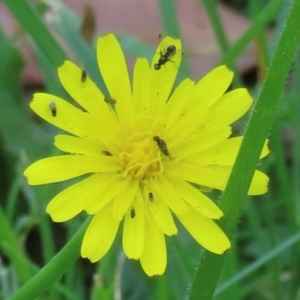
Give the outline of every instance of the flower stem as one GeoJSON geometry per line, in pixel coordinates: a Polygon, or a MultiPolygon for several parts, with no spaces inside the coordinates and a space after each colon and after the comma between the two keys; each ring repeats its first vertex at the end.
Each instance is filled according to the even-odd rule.
{"type": "Polygon", "coordinates": [[[80,255],[80,247],[84,233],[90,221],[89,217],[73,237],[61,251],[44,267],[12,296],[9,300],[29,300],[33,299],[41,293],[51,287],[67,270],[76,260],[80,255]]]}
{"type": "MultiPolygon", "coordinates": [[[[298,22],[300,11],[300,0],[295,0],[291,8],[285,25],[277,46],[265,81],[252,114],[238,155],[221,202],[221,208],[226,216],[221,220],[220,225],[231,240],[235,231],[240,213],[244,205],[248,189],[263,145],[271,126],[280,96],[283,87],[296,51],[300,38],[300,29],[298,22]]],[[[220,256],[206,252],[196,275],[191,291],[190,300],[208,300],[212,299],[225,256],[224,254],[220,256]]]]}

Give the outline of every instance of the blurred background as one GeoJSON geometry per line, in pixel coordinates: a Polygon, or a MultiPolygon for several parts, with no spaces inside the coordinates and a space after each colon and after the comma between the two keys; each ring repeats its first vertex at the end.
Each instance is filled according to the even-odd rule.
{"type": "MultiPolygon", "coordinates": [[[[150,61],[162,36],[169,35],[183,40],[183,62],[179,72],[179,78],[189,77],[196,81],[218,64],[226,64],[236,72],[232,88],[247,87],[255,100],[267,73],[269,63],[292,0],[229,0],[225,1],[167,0],[152,1],[140,0],[26,1],[69,58],[86,70],[100,88],[105,89],[95,61],[95,44],[98,36],[111,32],[116,34],[126,54],[130,74],[136,57],[147,57],[150,61]]],[[[62,224],[52,223],[44,208],[52,197],[71,183],[69,182],[29,188],[22,174],[25,168],[35,160],[59,153],[53,146],[54,135],[60,131],[41,120],[30,111],[28,104],[34,92],[43,91],[61,96],[72,101],[60,86],[57,76],[57,60],[43,50],[12,11],[6,1],[2,1],[0,8],[0,203],[0,299],[6,299],[37,272],[43,266],[67,243],[86,218],[84,212],[73,220],[62,224]],[[1,234],[4,226],[8,235],[1,234]]],[[[241,218],[232,249],[227,256],[215,299],[246,299],[265,300],[300,299],[299,273],[300,247],[299,241],[300,215],[300,133],[299,118],[300,108],[299,93],[300,69],[298,52],[285,84],[275,121],[269,133],[271,153],[258,168],[270,176],[269,193],[262,196],[249,198],[241,218]]],[[[81,258],[52,289],[41,295],[39,299],[185,299],[203,252],[199,246],[178,223],[179,235],[168,239],[168,265],[166,273],[161,277],[148,278],[143,272],[139,263],[125,259],[121,247],[121,235],[115,242],[111,251],[97,265],[81,258]]],[[[248,116],[234,125],[234,135],[242,135],[248,116]]],[[[218,203],[221,192],[213,191],[208,194],[218,203]]]]}
{"type": "MultiPolygon", "coordinates": [[[[44,11],[42,17],[49,27],[55,22],[59,22],[58,17],[55,13],[55,9],[62,10],[56,6],[65,5],[76,15],[69,22],[78,29],[78,33],[90,44],[94,42],[96,37],[109,32],[113,32],[127,39],[126,44],[129,52],[132,56],[142,50],[136,49],[136,53],[134,48],[139,47],[138,43],[144,44],[149,47],[155,48],[159,41],[159,35],[166,34],[163,17],[160,11],[160,5],[166,5],[166,14],[176,14],[177,28],[173,28],[174,33],[180,34],[185,46],[185,50],[189,60],[189,66],[193,79],[197,80],[212,68],[221,57],[221,51],[205,9],[199,2],[191,0],[181,1],[163,1],[159,2],[155,1],[133,0],[124,1],[116,0],[111,1],[107,0],[95,1],[97,0],[77,1],[66,0],[61,2],[53,1],[47,1],[52,4],[48,11],[44,11]]],[[[8,36],[17,38],[23,56],[26,60],[26,65],[22,73],[23,80],[29,84],[36,84],[41,82],[41,74],[28,36],[20,33],[21,28],[17,21],[13,18],[4,3],[0,3],[0,23],[4,31],[8,36]]],[[[229,43],[235,42],[242,34],[250,23],[245,14],[247,1],[223,1],[218,4],[218,9],[229,43]]],[[[246,71],[252,68],[255,64],[255,49],[253,44],[247,47],[238,60],[238,65],[241,70],[246,71]]],[[[41,6],[43,2],[31,1],[41,6]]]]}

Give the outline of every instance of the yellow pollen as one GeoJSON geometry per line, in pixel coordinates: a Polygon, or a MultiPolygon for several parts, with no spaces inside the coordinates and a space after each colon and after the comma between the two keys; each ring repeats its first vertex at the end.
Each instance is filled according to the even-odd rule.
{"type": "Polygon", "coordinates": [[[159,150],[156,144],[151,140],[146,138],[137,142],[133,142],[126,147],[125,151],[120,154],[121,165],[123,166],[124,172],[124,177],[128,176],[128,173],[132,174],[134,178],[144,179],[145,177],[150,176],[157,175],[162,172],[162,168],[161,157],[159,150]]]}

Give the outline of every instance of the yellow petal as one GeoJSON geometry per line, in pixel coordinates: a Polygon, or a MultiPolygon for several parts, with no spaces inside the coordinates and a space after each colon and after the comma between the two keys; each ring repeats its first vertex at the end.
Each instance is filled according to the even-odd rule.
{"type": "Polygon", "coordinates": [[[30,102],[30,106],[33,111],[42,118],[51,124],[66,131],[78,136],[87,138],[91,138],[94,136],[90,136],[91,130],[91,117],[86,113],[76,108],[64,100],[56,96],[50,94],[42,93],[35,93],[32,101],[30,102]],[[50,105],[55,105],[56,111],[55,115],[52,113],[50,105]]]}
{"type": "Polygon", "coordinates": [[[198,210],[203,216],[214,219],[218,219],[222,217],[223,213],[217,205],[210,199],[190,184],[182,180],[178,179],[172,179],[171,182],[176,189],[180,196],[186,201],[194,208],[198,210]]]}
{"type": "Polygon", "coordinates": [[[127,214],[125,216],[123,233],[123,237],[122,241],[124,252],[128,258],[133,259],[139,259],[142,253],[144,246],[145,234],[144,236],[145,230],[145,215],[143,203],[143,199],[141,198],[141,194],[139,193],[136,198],[127,214]]]}
{"type": "Polygon", "coordinates": [[[58,222],[63,222],[68,220],[72,218],[82,211],[84,207],[89,199],[89,192],[94,188],[95,184],[95,177],[98,177],[100,175],[93,175],[82,181],[67,188],[54,197],[47,206],[46,211],[51,217],[53,221],[58,222]]]}
{"type": "Polygon", "coordinates": [[[194,95],[193,97],[204,103],[208,108],[211,106],[225,93],[232,81],[233,76],[233,72],[229,70],[226,66],[222,65],[214,69],[210,72],[197,83],[195,87],[194,95]]]}
{"type": "Polygon", "coordinates": [[[145,239],[143,251],[140,261],[143,269],[148,276],[159,275],[163,274],[165,270],[167,262],[167,257],[165,241],[164,235],[158,227],[155,221],[151,218],[146,218],[145,229],[145,239]]]}
{"type": "Polygon", "coordinates": [[[97,117],[101,117],[105,114],[109,114],[111,113],[107,105],[104,100],[104,96],[94,82],[87,76],[84,81],[81,80],[82,70],[78,67],[72,62],[67,60],[62,66],[58,68],[58,74],[60,81],[65,89],[72,98],[82,107],[91,114],[97,117]]]}
{"type": "MultiPolygon", "coordinates": [[[[232,170],[232,166],[213,165],[206,167],[199,166],[189,163],[177,163],[176,167],[165,169],[165,171],[170,177],[175,176],[181,178],[186,181],[198,184],[204,186],[220,190],[224,190],[226,186],[230,174],[232,170]]],[[[261,172],[256,170],[253,177],[252,182],[248,191],[248,195],[259,195],[267,192],[268,179],[269,180],[268,176],[261,172]]]]}
{"type": "Polygon", "coordinates": [[[138,58],[135,64],[133,76],[133,100],[134,110],[136,114],[143,113],[144,113],[146,109],[149,105],[149,86],[149,64],[146,58],[138,58]]]}
{"type": "Polygon", "coordinates": [[[116,171],[120,169],[116,159],[110,156],[98,156],[68,155],[64,155],[62,156],[58,156],[42,159],[33,163],[24,171],[24,175],[27,179],[30,185],[39,185],[49,183],[59,182],[80,176],[88,173],[101,172],[111,172],[116,171]]]}
{"type": "Polygon", "coordinates": [[[188,101],[187,100],[193,91],[195,86],[195,82],[188,78],[186,78],[178,84],[178,85],[170,97],[170,98],[165,105],[165,113],[167,117],[167,122],[170,122],[175,116],[179,115],[184,107],[188,105],[188,101]],[[184,98],[187,101],[183,101],[184,98]]]}
{"type": "Polygon", "coordinates": [[[64,135],[56,135],[55,138],[54,144],[59,150],[73,154],[94,155],[104,155],[103,153],[104,147],[99,145],[99,143],[95,143],[91,141],[85,140],[85,139],[72,136],[64,135]]]}
{"type": "Polygon", "coordinates": [[[122,220],[125,214],[128,210],[134,199],[137,194],[139,187],[139,180],[137,180],[129,176],[127,178],[123,180],[122,184],[118,187],[118,192],[114,200],[114,203],[112,213],[114,217],[120,220],[122,220]]]}
{"type": "Polygon", "coordinates": [[[209,117],[209,109],[205,107],[201,102],[197,105],[184,109],[177,120],[176,124],[173,125],[172,129],[170,129],[168,135],[170,138],[171,143],[176,144],[179,142],[183,141],[196,132],[206,124],[209,117]]]}
{"type": "MultiPolygon", "coordinates": [[[[242,135],[241,137],[237,137],[226,140],[213,147],[207,149],[193,154],[186,157],[186,160],[192,161],[198,164],[204,165],[205,166],[214,164],[221,165],[233,165],[237,156],[239,150],[243,139],[242,135]]],[[[266,156],[269,152],[267,145],[268,140],[266,140],[261,153],[260,159],[266,156]]]]}
{"type": "Polygon", "coordinates": [[[171,96],[168,102],[166,103],[164,112],[166,116],[166,120],[165,131],[167,132],[177,123],[184,108],[187,104],[187,100],[193,91],[195,85],[194,82],[189,79],[186,79],[180,83],[171,96]]]}
{"type": "Polygon", "coordinates": [[[162,40],[160,44],[156,50],[151,66],[150,71],[150,97],[151,101],[165,103],[169,96],[179,69],[180,64],[182,55],[182,48],[181,41],[167,36],[162,40]],[[176,52],[165,65],[162,66],[160,70],[155,70],[154,65],[158,63],[161,53],[164,54],[167,49],[170,45],[176,46],[176,52]]]}
{"type": "Polygon", "coordinates": [[[101,179],[99,179],[95,182],[94,187],[90,190],[89,195],[89,199],[85,203],[84,210],[89,214],[94,214],[101,210],[105,205],[113,200],[119,191],[119,187],[123,184],[124,180],[121,175],[117,173],[113,175],[104,173],[101,179]]]}
{"type": "Polygon", "coordinates": [[[163,109],[165,105],[163,101],[158,101],[150,97],[151,90],[150,89],[150,71],[148,61],[145,59],[137,59],[134,69],[133,92],[133,99],[135,115],[135,118],[128,118],[128,123],[132,120],[135,121],[134,123],[129,125],[133,128],[134,132],[138,130],[141,133],[153,131],[157,131],[157,123],[161,122],[164,118],[163,109]]]}
{"type": "Polygon", "coordinates": [[[133,109],[131,86],[128,75],[127,67],[123,52],[121,48],[119,43],[116,38],[113,34],[106,34],[108,35],[99,38],[97,46],[97,56],[99,68],[104,81],[107,88],[111,96],[116,102],[115,106],[117,110],[118,115],[121,119],[125,119],[132,113],[133,109]]]}
{"type": "Polygon", "coordinates": [[[256,170],[249,189],[248,191],[248,195],[260,195],[265,194],[268,190],[268,185],[269,179],[267,175],[258,170],[256,170]]]}
{"type": "Polygon", "coordinates": [[[250,108],[253,102],[252,98],[247,90],[243,88],[239,88],[229,92],[223,95],[211,108],[211,121],[216,125],[226,125],[231,124],[238,119],[244,115],[250,108]]]}
{"type": "Polygon", "coordinates": [[[112,113],[109,106],[104,100],[104,96],[98,88],[94,82],[92,82],[88,76],[84,81],[81,80],[82,70],[78,68],[75,64],[69,61],[65,61],[65,62],[58,70],[58,74],[61,82],[64,87],[72,98],[78,103],[87,111],[93,116],[94,125],[97,129],[98,138],[103,138],[109,136],[113,133],[118,131],[119,125],[114,112],[112,113]]]}
{"type": "Polygon", "coordinates": [[[185,181],[195,183],[204,186],[221,190],[224,190],[225,188],[228,177],[231,170],[226,170],[226,172],[219,172],[219,170],[214,170],[215,166],[211,167],[205,167],[191,163],[179,162],[171,167],[165,169],[166,174],[171,177],[175,177],[180,178],[185,181]]]}
{"type": "Polygon", "coordinates": [[[158,193],[153,193],[153,201],[149,202],[149,207],[153,217],[161,231],[165,234],[169,236],[176,235],[178,231],[168,206],[158,193]]]}
{"type": "Polygon", "coordinates": [[[183,214],[187,212],[188,211],[188,207],[187,206],[184,202],[179,196],[177,192],[175,191],[173,186],[172,186],[167,178],[163,176],[157,178],[158,185],[159,189],[157,191],[165,202],[170,208],[171,210],[177,214],[183,214]]]}
{"type": "Polygon", "coordinates": [[[176,145],[172,146],[172,143],[170,143],[170,148],[175,148],[172,152],[174,151],[174,156],[184,157],[206,149],[209,149],[214,146],[219,144],[228,139],[232,132],[230,126],[218,127],[213,126],[211,127],[205,126],[203,129],[196,132],[188,138],[182,141],[176,145]]]}
{"type": "Polygon", "coordinates": [[[112,217],[111,212],[110,206],[107,206],[94,216],[85,233],[81,247],[81,256],[84,258],[88,258],[91,262],[95,262],[101,259],[107,252],[110,248],[115,238],[119,225],[119,221],[112,217]]]}
{"type": "Polygon", "coordinates": [[[230,247],[230,242],[227,237],[224,233],[210,218],[206,218],[198,212],[194,210],[190,210],[187,214],[177,216],[180,221],[187,230],[196,241],[202,246],[206,249],[216,254],[221,254],[230,247]]]}

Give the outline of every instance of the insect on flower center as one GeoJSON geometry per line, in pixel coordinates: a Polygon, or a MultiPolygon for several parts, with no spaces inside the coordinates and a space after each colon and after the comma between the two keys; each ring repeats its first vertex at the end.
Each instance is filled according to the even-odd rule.
{"type": "Polygon", "coordinates": [[[126,148],[125,151],[121,153],[121,163],[123,167],[124,171],[124,176],[131,174],[136,178],[143,179],[148,176],[157,175],[162,172],[162,165],[158,147],[152,139],[145,138],[143,140],[130,143],[126,148]]]}

